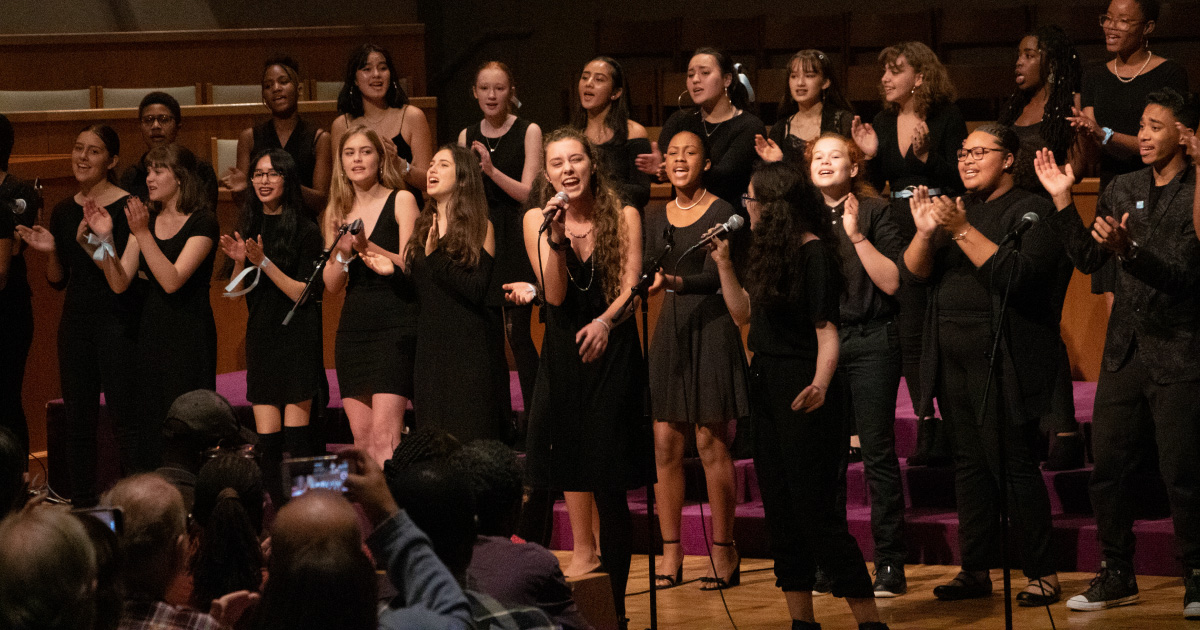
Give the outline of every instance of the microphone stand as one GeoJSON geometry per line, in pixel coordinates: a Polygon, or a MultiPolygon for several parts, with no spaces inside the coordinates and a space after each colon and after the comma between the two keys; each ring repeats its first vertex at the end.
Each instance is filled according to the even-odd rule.
{"type": "MultiPolygon", "coordinates": [[[[999,475],[999,507],[1001,522],[1001,535],[1000,539],[1003,583],[1005,626],[1006,630],[1013,630],[1013,617],[1011,593],[1012,589],[1010,567],[1009,528],[1010,513],[1009,506],[1006,436],[1007,438],[1007,420],[1003,411],[1002,399],[997,415],[997,427],[999,475]]],[[[992,385],[997,378],[1001,341],[1005,334],[1006,310],[1013,280],[1017,269],[1020,264],[1019,252],[1021,243],[1021,235],[1016,235],[1011,239],[1012,245],[1011,254],[1017,256],[1009,270],[1009,277],[1003,291],[989,355],[989,368],[980,406],[981,413],[986,417],[992,385]]]]}
{"type": "Polygon", "coordinates": [[[312,292],[316,281],[321,275],[329,259],[330,255],[341,237],[349,231],[357,235],[357,231],[352,231],[354,223],[345,224],[339,228],[338,235],[329,247],[325,248],[320,257],[315,263],[315,267],[312,273],[309,277],[304,288],[283,320],[282,325],[286,326],[290,322],[299,306],[303,304],[312,292]]]}
{"type": "MultiPolygon", "coordinates": [[[[664,233],[666,244],[658,256],[645,267],[643,275],[639,281],[631,290],[625,302],[614,318],[614,327],[633,314],[634,298],[640,297],[640,307],[642,327],[643,413],[643,426],[649,428],[653,437],[652,397],[650,386],[648,313],[648,291],[654,280],[655,275],[662,267],[661,262],[673,248],[673,226],[669,226],[664,233]]],[[[646,484],[646,500],[648,543],[649,609],[650,623],[649,630],[658,630],[657,608],[657,589],[654,566],[655,556],[655,501],[654,482],[646,484]]],[[[653,438],[651,444],[653,449],[653,438]]]]}

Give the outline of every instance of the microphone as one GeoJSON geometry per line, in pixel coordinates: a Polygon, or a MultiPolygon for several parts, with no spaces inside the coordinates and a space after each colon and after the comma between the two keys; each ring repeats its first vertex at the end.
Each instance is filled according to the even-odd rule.
{"type": "Polygon", "coordinates": [[[339,236],[348,233],[352,235],[356,235],[360,233],[364,226],[361,219],[355,219],[353,222],[345,224],[339,229],[339,236]]]}
{"type": "Polygon", "coordinates": [[[692,249],[696,249],[705,245],[717,238],[723,238],[729,233],[734,232],[742,228],[744,224],[744,220],[740,215],[734,214],[723,224],[717,227],[709,233],[704,236],[692,249]]]}
{"type": "MultiPolygon", "coordinates": [[[[544,233],[548,228],[552,220],[553,216],[557,213],[558,209],[554,208],[544,214],[544,220],[539,230],[539,234],[544,233]]],[[[560,199],[564,204],[569,202],[569,195],[564,191],[560,191],[553,197],[556,199],[560,199]]]]}
{"type": "Polygon", "coordinates": [[[28,207],[28,202],[24,199],[14,199],[12,200],[5,200],[1,202],[3,206],[7,208],[15,215],[21,215],[25,213],[28,207]]]}
{"type": "Polygon", "coordinates": [[[1022,216],[1021,220],[1004,238],[999,245],[1002,246],[1010,242],[1017,240],[1036,223],[1041,219],[1035,212],[1029,212],[1022,216]]]}

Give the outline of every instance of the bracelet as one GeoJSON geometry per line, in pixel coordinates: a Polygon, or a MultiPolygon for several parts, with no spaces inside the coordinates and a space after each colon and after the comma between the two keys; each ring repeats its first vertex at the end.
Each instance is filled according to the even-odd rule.
{"type": "Polygon", "coordinates": [[[550,248],[555,251],[565,251],[570,245],[570,241],[555,242],[551,235],[547,234],[547,241],[550,248]]]}
{"type": "Polygon", "coordinates": [[[262,262],[257,266],[261,269],[264,270],[273,263],[264,255],[262,262]]]}
{"type": "Polygon", "coordinates": [[[1104,138],[1101,142],[1102,145],[1107,145],[1115,133],[1113,129],[1109,127],[1102,127],[1101,130],[1104,134],[1104,138]]]}
{"type": "Polygon", "coordinates": [[[866,240],[867,240],[864,234],[861,238],[856,241],[851,241],[852,245],[856,245],[866,240]]]}
{"type": "Polygon", "coordinates": [[[592,322],[599,323],[603,325],[606,329],[606,332],[611,332],[611,325],[602,318],[597,317],[592,320],[592,322]]]}
{"type": "Polygon", "coordinates": [[[341,256],[340,252],[335,252],[335,261],[341,264],[344,272],[349,273],[349,268],[350,264],[353,260],[353,256],[350,260],[343,260],[341,256]]]}
{"type": "Polygon", "coordinates": [[[961,241],[965,240],[968,233],[974,228],[970,225],[968,225],[967,228],[960,233],[956,235],[952,235],[951,239],[955,241],[961,241]]]}

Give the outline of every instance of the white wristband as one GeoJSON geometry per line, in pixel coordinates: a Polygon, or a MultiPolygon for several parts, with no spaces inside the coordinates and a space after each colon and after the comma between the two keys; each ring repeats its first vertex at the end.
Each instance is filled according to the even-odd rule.
{"type": "Polygon", "coordinates": [[[602,318],[593,318],[592,322],[600,323],[604,326],[607,332],[611,332],[611,325],[602,318]]]}
{"type": "Polygon", "coordinates": [[[257,266],[261,269],[264,270],[273,263],[264,255],[262,262],[257,266]]]}
{"type": "Polygon", "coordinates": [[[349,273],[349,266],[353,259],[353,257],[349,260],[343,260],[341,256],[340,252],[335,252],[335,257],[336,262],[340,263],[344,272],[349,273]]]}

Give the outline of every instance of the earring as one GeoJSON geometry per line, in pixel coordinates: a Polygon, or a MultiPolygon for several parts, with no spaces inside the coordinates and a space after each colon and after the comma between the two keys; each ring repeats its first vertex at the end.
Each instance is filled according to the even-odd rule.
{"type": "Polygon", "coordinates": [[[1046,82],[1050,84],[1054,84],[1056,77],[1054,72],[1053,71],[1048,74],[1046,82]]]}

